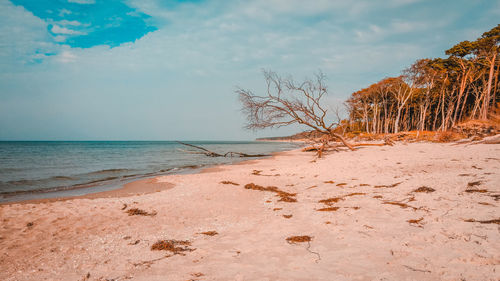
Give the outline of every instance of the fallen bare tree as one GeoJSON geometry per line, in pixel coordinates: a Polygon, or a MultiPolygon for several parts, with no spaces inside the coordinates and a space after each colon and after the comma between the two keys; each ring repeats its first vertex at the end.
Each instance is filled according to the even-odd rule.
{"type": "Polygon", "coordinates": [[[194,154],[203,154],[210,157],[235,157],[233,156],[242,157],[264,157],[269,156],[271,155],[265,154],[248,154],[240,152],[227,152],[223,154],[217,153],[206,149],[200,146],[198,146],[178,141],[176,141],[177,143],[190,147],[195,148],[202,151],[199,151],[181,150],[184,152],[194,154]]]}
{"type": "Polygon", "coordinates": [[[327,93],[327,89],[324,83],[325,77],[322,73],[318,73],[313,80],[306,80],[301,83],[297,83],[291,78],[283,78],[271,71],[263,71],[267,86],[266,95],[262,96],[254,95],[250,90],[238,89],[236,91],[242,104],[242,110],[246,115],[248,122],[245,128],[254,130],[268,128],[276,128],[296,124],[305,125],[322,134],[321,142],[326,146],[330,140],[338,140],[351,150],[356,150],[353,146],[344,139],[341,135],[334,132],[334,127],[339,125],[340,121],[334,122],[327,122],[327,110],[321,102],[321,98],[327,93]]]}

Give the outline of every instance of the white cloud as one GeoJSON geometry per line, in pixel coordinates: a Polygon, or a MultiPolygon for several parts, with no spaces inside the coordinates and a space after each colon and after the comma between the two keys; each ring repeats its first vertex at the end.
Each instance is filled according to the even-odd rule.
{"type": "Polygon", "coordinates": [[[68,63],[75,62],[77,58],[77,57],[75,54],[68,50],[65,50],[58,54],[55,59],[60,62],[63,63],[68,63]]]}
{"type": "Polygon", "coordinates": [[[67,27],[61,27],[57,25],[53,25],[51,29],[51,33],[52,32],[56,34],[74,35],[82,35],[86,34],[86,33],[79,31],[74,30],[66,28],[67,27]]]}
{"type": "Polygon", "coordinates": [[[41,58],[45,53],[53,53],[57,51],[58,46],[51,43],[51,37],[47,30],[47,23],[35,16],[30,12],[26,11],[22,6],[16,6],[8,1],[0,1],[0,73],[8,72],[12,71],[41,58]]]}
{"type": "Polygon", "coordinates": [[[63,8],[63,10],[62,8],[59,12],[59,16],[64,17],[66,15],[72,14],[72,12],[68,10],[63,8]]]}
{"type": "Polygon", "coordinates": [[[75,26],[79,26],[83,25],[79,22],[75,20],[71,21],[66,20],[63,20],[55,22],[58,23],[59,25],[68,26],[66,25],[75,26]]]}

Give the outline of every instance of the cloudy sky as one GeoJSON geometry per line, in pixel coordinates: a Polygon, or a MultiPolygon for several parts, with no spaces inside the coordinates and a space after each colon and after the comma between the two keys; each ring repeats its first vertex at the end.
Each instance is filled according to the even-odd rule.
{"type": "Polygon", "coordinates": [[[252,132],[241,129],[245,122],[234,90],[239,86],[259,93],[264,87],[261,69],[268,69],[302,79],[320,70],[326,74],[329,88],[328,104],[333,109],[355,91],[388,76],[394,76],[417,59],[444,56],[444,50],[463,40],[473,40],[496,25],[500,16],[500,2],[491,0],[361,0],[355,1],[333,0],[244,0],[240,1],[200,0],[0,0],[0,140],[248,140],[260,136],[283,135],[296,132],[298,128],[252,132]]]}

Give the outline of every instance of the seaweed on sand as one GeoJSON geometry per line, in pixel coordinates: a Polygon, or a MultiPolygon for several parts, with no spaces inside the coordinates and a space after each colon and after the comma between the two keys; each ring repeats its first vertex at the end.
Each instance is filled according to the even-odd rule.
{"type": "Polygon", "coordinates": [[[413,224],[420,224],[421,220],[422,222],[424,218],[422,217],[418,219],[413,219],[407,220],[408,223],[413,224]]]}
{"type": "Polygon", "coordinates": [[[399,182],[389,185],[376,185],[372,187],[376,188],[392,188],[397,186],[403,182],[399,182]]]}
{"type": "Polygon", "coordinates": [[[488,220],[481,220],[469,219],[463,221],[467,222],[478,222],[482,224],[500,224],[500,218],[496,219],[488,220]]]}
{"type": "Polygon", "coordinates": [[[342,200],[345,200],[341,197],[332,197],[334,198],[330,198],[317,201],[320,203],[322,203],[328,205],[330,205],[334,203],[336,203],[342,200]]]}
{"type": "Polygon", "coordinates": [[[400,202],[386,201],[381,204],[384,204],[395,205],[400,207],[404,209],[408,208],[412,208],[413,210],[417,210],[418,208],[411,206],[405,203],[400,202]]]}
{"type": "Polygon", "coordinates": [[[304,235],[306,236],[293,236],[286,238],[286,240],[287,242],[292,244],[293,243],[299,243],[308,242],[312,241],[312,237],[310,236],[304,235]]]}
{"type": "Polygon", "coordinates": [[[468,187],[472,187],[476,186],[481,185],[482,182],[480,181],[476,181],[474,182],[469,182],[467,185],[468,187]]]}
{"type": "Polygon", "coordinates": [[[470,193],[485,193],[489,191],[485,189],[468,189],[466,190],[465,191],[465,192],[470,193]]]}
{"type": "Polygon", "coordinates": [[[435,189],[425,186],[422,186],[418,188],[412,191],[415,192],[421,192],[419,193],[423,192],[428,193],[435,192],[435,189]]]}
{"type": "Polygon", "coordinates": [[[141,209],[135,208],[133,208],[128,210],[125,212],[129,214],[129,216],[135,215],[148,216],[154,216],[158,213],[156,211],[149,213],[148,212],[141,209]]]}
{"type": "Polygon", "coordinates": [[[360,195],[366,195],[366,193],[354,192],[356,193],[351,193],[344,196],[345,197],[355,196],[360,195]]]}
{"type": "Polygon", "coordinates": [[[201,232],[201,234],[209,236],[213,236],[218,235],[218,232],[216,231],[208,231],[204,232],[201,232]]]}
{"type": "Polygon", "coordinates": [[[295,200],[296,193],[291,193],[283,191],[274,186],[270,186],[266,187],[258,185],[253,183],[249,183],[244,186],[245,190],[246,189],[271,192],[276,193],[276,195],[281,198],[277,201],[284,202],[297,202],[296,198],[295,200]]]}
{"type": "Polygon", "coordinates": [[[190,252],[196,250],[188,247],[191,246],[191,242],[186,240],[159,240],[151,246],[151,250],[163,250],[168,251],[174,254],[175,255],[179,254],[180,255],[184,255],[184,252],[190,252]]]}
{"type": "Polygon", "coordinates": [[[327,212],[331,212],[336,211],[341,207],[327,207],[325,208],[318,209],[315,211],[327,212]]]}
{"type": "Polygon", "coordinates": [[[240,184],[229,181],[223,181],[219,182],[222,184],[231,185],[240,186],[238,185],[240,184]]]}

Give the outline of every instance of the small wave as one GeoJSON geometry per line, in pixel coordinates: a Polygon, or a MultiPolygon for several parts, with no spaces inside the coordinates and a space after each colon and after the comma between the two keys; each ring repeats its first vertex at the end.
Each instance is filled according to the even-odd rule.
{"type": "Polygon", "coordinates": [[[104,179],[99,179],[88,182],[81,184],[78,185],[85,185],[97,183],[102,182],[114,180],[119,178],[120,177],[113,176],[112,177],[102,178],[104,179]]]}
{"type": "Polygon", "coordinates": [[[52,180],[75,180],[77,179],[72,177],[66,176],[56,176],[49,178],[52,180]]]}
{"type": "Polygon", "coordinates": [[[102,174],[119,173],[124,173],[122,172],[132,171],[129,169],[105,169],[103,170],[95,171],[87,173],[86,175],[98,175],[102,174]]]}

